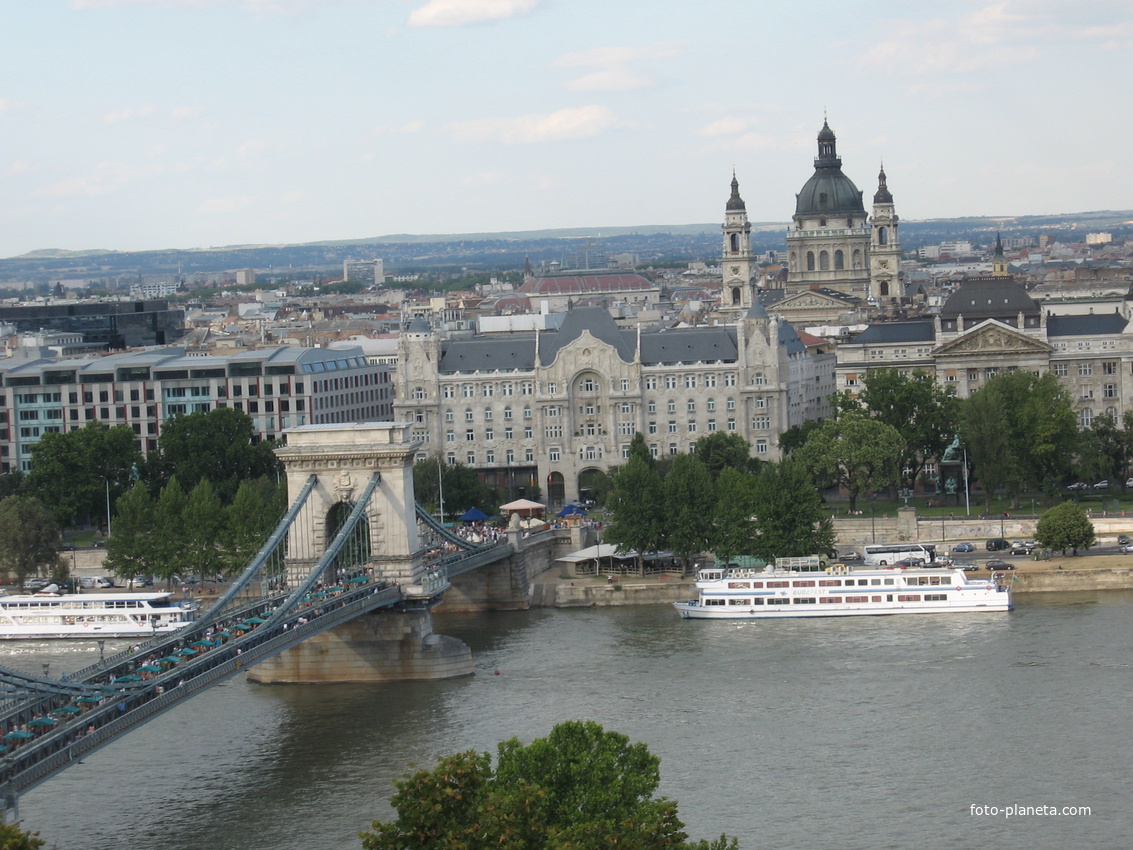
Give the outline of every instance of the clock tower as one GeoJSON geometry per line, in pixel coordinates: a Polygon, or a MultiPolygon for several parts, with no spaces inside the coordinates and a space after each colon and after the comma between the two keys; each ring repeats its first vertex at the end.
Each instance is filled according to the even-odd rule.
{"type": "Polygon", "coordinates": [[[754,258],[751,251],[751,228],[746,211],[746,207],[739,193],[737,179],[734,172],[731,184],[731,195],[727,202],[723,232],[723,252],[722,259],[723,281],[721,306],[725,309],[748,310],[754,304],[754,258]]]}
{"type": "Polygon", "coordinates": [[[878,178],[878,189],[874,196],[871,221],[871,239],[869,252],[870,268],[870,296],[875,299],[878,306],[895,303],[902,297],[900,274],[901,251],[898,230],[899,219],[895,212],[893,198],[887,187],[885,170],[882,165],[878,178]]]}

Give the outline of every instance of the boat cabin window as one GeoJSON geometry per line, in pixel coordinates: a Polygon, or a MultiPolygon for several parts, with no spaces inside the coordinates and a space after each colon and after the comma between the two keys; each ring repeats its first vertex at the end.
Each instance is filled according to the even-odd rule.
{"type": "Polygon", "coordinates": [[[841,579],[828,579],[826,580],[819,580],[819,587],[841,587],[841,579]]]}
{"type": "Polygon", "coordinates": [[[835,597],[823,597],[819,599],[820,603],[830,604],[841,603],[843,602],[843,598],[834,596],[835,597]]]}
{"type": "Polygon", "coordinates": [[[924,601],[947,601],[947,594],[941,593],[937,593],[935,594],[924,594],[924,601]]]}
{"type": "Polygon", "coordinates": [[[804,580],[802,581],[794,581],[793,584],[794,587],[815,587],[815,580],[804,580]]]}
{"type": "Polygon", "coordinates": [[[880,585],[881,583],[881,579],[871,579],[870,582],[871,585],[880,585]]]}
{"type": "Polygon", "coordinates": [[[785,588],[789,587],[789,582],[785,581],[770,581],[766,582],[766,588],[785,588]]]}
{"type": "Polygon", "coordinates": [[[737,606],[747,606],[751,604],[751,599],[736,598],[732,598],[727,600],[728,605],[737,606]]]}
{"type": "Polygon", "coordinates": [[[816,604],[816,597],[799,597],[792,600],[794,604],[816,604]]]}

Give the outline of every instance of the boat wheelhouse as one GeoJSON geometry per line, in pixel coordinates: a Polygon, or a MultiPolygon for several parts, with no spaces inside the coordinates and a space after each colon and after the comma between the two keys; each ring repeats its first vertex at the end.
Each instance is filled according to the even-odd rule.
{"type": "Polygon", "coordinates": [[[748,619],[898,614],[905,613],[959,613],[1009,611],[1013,606],[1010,585],[1000,573],[989,579],[970,578],[962,569],[935,565],[913,569],[888,568],[855,570],[840,563],[820,572],[784,570],[769,566],[761,570],[732,567],[701,569],[697,575],[698,599],[674,604],[681,616],[687,619],[748,619]]]}
{"type": "Polygon", "coordinates": [[[98,593],[71,595],[13,595],[0,597],[0,639],[108,638],[125,637],[149,637],[174,631],[192,622],[196,607],[175,602],[170,592],[148,593],[98,593]]]}

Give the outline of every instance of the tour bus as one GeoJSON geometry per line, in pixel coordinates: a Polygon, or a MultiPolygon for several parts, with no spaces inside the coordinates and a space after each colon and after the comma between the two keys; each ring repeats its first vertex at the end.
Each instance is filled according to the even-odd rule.
{"type": "Polygon", "coordinates": [[[906,543],[891,544],[868,544],[864,546],[864,566],[890,566],[899,561],[910,559],[916,559],[924,563],[933,563],[936,559],[936,548],[935,544],[906,543]]]}

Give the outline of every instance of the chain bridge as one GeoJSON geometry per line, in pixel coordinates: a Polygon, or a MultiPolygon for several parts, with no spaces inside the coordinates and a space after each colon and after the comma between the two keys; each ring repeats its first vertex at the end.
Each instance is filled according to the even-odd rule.
{"type": "Polygon", "coordinates": [[[395,422],[355,425],[307,426],[287,431],[287,444],[276,450],[286,470],[291,504],[286,514],[241,575],[188,627],[152,638],[56,680],[0,667],[0,747],[0,791],[6,820],[17,816],[19,795],[80,759],[204,690],[243,672],[256,682],[357,682],[444,678],[472,673],[471,652],[461,641],[433,633],[430,612],[459,575],[472,579],[462,598],[478,596],[481,609],[526,608],[529,563],[534,572],[551,564],[552,540],[531,547],[514,527],[503,540],[475,545],[448,530],[414,501],[411,464],[419,444],[406,441],[407,426],[395,422]]]}

